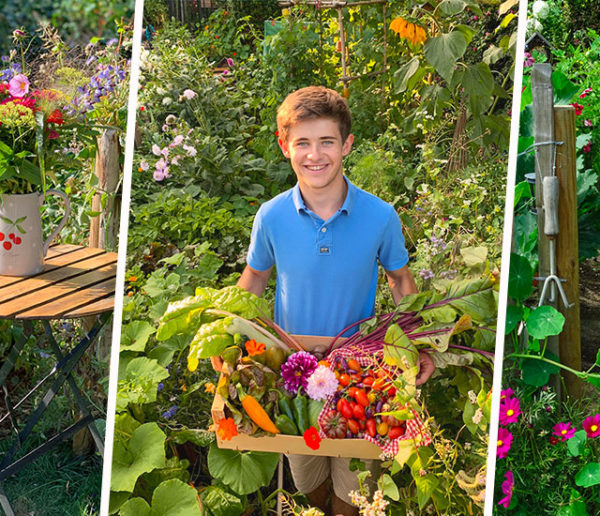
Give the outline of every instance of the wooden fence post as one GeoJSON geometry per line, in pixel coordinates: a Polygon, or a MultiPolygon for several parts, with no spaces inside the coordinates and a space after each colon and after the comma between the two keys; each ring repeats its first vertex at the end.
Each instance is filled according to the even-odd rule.
{"type": "MultiPolygon", "coordinates": [[[[544,177],[552,175],[555,152],[555,147],[553,143],[555,139],[554,126],[554,115],[552,78],[552,66],[548,63],[537,63],[533,66],[531,78],[534,126],[534,142],[539,145],[535,147],[536,205],[538,221],[538,277],[548,277],[550,273],[549,241],[544,232],[544,218],[542,186],[544,177]]],[[[560,357],[558,338],[557,336],[550,336],[548,340],[547,350],[560,357]]],[[[557,375],[551,382],[552,387],[560,394],[560,383],[557,375]]],[[[545,304],[556,307],[556,298],[553,304],[547,299],[545,304]]],[[[539,285],[540,296],[543,284],[540,280],[539,285]]]]}
{"type": "MultiPolygon", "coordinates": [[[[573,305],[568,309],[561,301],[558,308],[565,317],[564,329],[559,336],[559,346],[561,363],[575,370],[581,370],[579,280],[578,228],[577,199],[575,109],[571,106],[554,106],[555,138],[564,143],[557,148],[556,165],[556,174],[559,180],[559,202],[558,206],[559,232],[556,240],[557,276],[566,280],[563,285],[567,300],[573,305]]],[[[574,375],[568,372],[563,372],[567,394],[579,398],[582,393],[582,382],[574,375]]]]}

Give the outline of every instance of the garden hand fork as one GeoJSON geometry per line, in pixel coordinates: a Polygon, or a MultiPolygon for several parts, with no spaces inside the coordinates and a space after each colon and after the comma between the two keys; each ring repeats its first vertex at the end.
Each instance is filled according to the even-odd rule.
{"type": "Polygon", "coordinates": [[[559,232],[558,209],[559,185],[559,181],[557,176],[546,176],[543,180],[544,227],[544,233],[548,237],[550,266],[549,275],[544,278],[540,277],[535,279],[544,279],[544,282],[538,306],[542,305],[545,299],[549,287],[550,289],[549,301],[554,302],[556,298],[556,289],[558,289],[563,302],[566,308],[574,307],[574,303],[569,303],[561,283],[566,280],[559,278],[556,273],[555,240],[559,232]]]}

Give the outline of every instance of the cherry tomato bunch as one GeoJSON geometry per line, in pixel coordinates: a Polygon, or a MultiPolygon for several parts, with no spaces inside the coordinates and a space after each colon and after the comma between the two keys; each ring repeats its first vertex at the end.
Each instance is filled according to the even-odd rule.
{"type": "Polygon", "coordinates": [[[368,435],[379,440],[393,439],[403,436],[406,430],[406,423],[392,416],[380,414],[395,410],[399,408],[392,402],[397,391],[389,377],[389,373],[380,368],[370,367],[362,367],[356,359],[346,359],[339,356],[334,364],[334,371],[339,383],[338,389],[334,399],[336,408],[332,408],[333,412],[345,420],[345,424],[338,424],[338,436],[340,427],[346,426],[346,438],[358,438],[368,435]]]}

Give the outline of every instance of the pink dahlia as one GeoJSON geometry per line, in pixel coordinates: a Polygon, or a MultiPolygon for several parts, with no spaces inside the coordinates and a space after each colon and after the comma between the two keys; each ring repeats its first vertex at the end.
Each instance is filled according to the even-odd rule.
{"type": "Polygon", "coordinates": [[[502,484],[501,488],[502,492],[505,496],[498,502],[498,505],[502,505],[503,507],[508,508],[511,502],[514,485],[514,476],[511,470],[508,470],[505,475],[506,480],[502,484]]]}
{"type": "Polygon", "coordinates": [[[587,438],[592,438],[600,436],[600,414],[595,414],[597,415],[587,417],[583,422],[582,425],[586,432],[587,438]]]}
{"type": "Polygon", "coordinates": [[[553,428],[553,434],[561,439],[561,441],[565,441],[571,438],[576,433],[576,428],[572,426],[570,422],[564,423],[559,421],[553,428]]]}
{"type": "Polygon", "coordinates": [[[311,354],[305,351],[301,351],[292,354],[281,367],[281,375],[284,381],[284,385],[287,390],[291,392],[296,392],[299,388],[306,389],[310,375],[317,369],[318,363],[316,358],[311,354]]]}
{"type": "Polygon", "coordinates": [[[510,450],[513,438],[513,434],[509,431],[503,427],[499,427],[498,433],[497,446],[497,458],[505,458],[510,450]]]}
{"type": "Polygon", "coordinates": [[[506,398],[501,400],[500,409],[500,416],[499,420],[500,424],[505,425],[512,423],[517,422],[519,414],[521,414],[519,400],[516,398],[506,398]]]}
{"type": "Polygon", "coordinates": [[[322,400],[332,395],[336,392],[338,386],[338,382],[333,371],[324,366],[318,366],[316,369],[308,379],[306,388],[306,392],[311,399],[318,400],[322,400]]]}

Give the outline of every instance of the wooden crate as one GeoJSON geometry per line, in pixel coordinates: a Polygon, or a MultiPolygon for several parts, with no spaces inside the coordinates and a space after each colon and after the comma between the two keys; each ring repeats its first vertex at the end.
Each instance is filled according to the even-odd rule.
{"type": "MultiPolygon", "coordinates": [[[[302,436],[280,435],[256,437],[245,434],[239,434],[228,441],[221,440],[217,435],[217,445],[221,448],[240,450],[264,451],[291,454],[312,455],[369,459],[378,459],[381,454],[381,449],[375,444],[364,439],[331,439],[325,438],[321,440],[318,450],[313,450],[307,446],[302,436]]],[[[320,347],[326,349],[331,339],[327,337],[307,336],[294,336],[308,349],[313,350],[320,347]]],[[[217,423],[225,417],[225,406],[224,399],[217,393],[212,404],[211,411],[214,422],[217,423]]]]}

